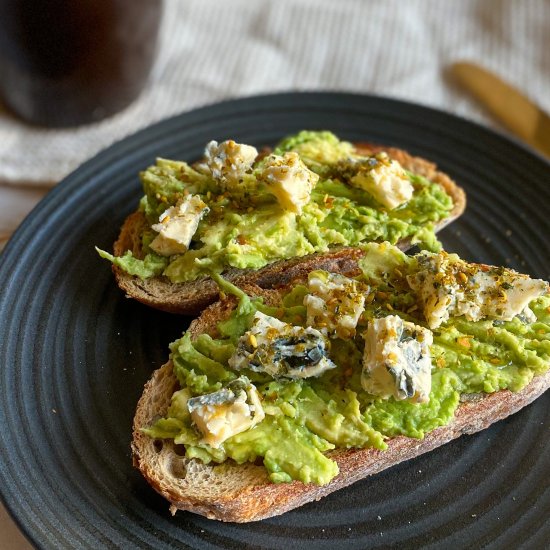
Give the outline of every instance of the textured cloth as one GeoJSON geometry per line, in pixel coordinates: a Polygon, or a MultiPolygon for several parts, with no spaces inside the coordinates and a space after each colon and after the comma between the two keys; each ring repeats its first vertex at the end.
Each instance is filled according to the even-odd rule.
{"type": "Polygon", "coordinates": [[[404,99],[444,109],[498,128],[498,124],[449,78],[446,71],[450,63],[460,59],[477,61],[514,83],[550,112],[550,2],[546,0],[367,0],[233,0],[227,3],[216,0],[166,0],[159,55],[148,86],[138,100],[124,111],[100,123],[67,130],[44,130],[28,127],[0,110],[0,182],[22,185],[28,183],[53,184],[97,152],[116,140],[165,117],[222,99],[283,90],[336,90],[371,93],[404,99]]]}

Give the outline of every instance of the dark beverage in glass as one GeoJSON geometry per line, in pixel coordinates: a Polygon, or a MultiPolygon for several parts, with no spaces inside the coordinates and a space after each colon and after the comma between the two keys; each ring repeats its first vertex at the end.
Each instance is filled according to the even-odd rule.
{"type": "Polygon", "coordinates": [[[130,104],[139,94],[146,82],[156,54],[157,38],[162,12],[162,0],[0,0],[0,95],[7,107],[28,122],[51,127],[71,126],[93,122],[114,114],[130,104]]]}

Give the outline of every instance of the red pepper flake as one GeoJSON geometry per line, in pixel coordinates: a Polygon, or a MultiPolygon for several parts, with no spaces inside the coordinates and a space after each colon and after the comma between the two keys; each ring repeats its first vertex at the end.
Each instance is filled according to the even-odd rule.
{"type": "Polygon", "coordinates": [[[325,206],[327,209],[331,209],[333,206],[334,201],[334,197],[332,197],[327,194],[323,199],[323,202],[325,206]]]}

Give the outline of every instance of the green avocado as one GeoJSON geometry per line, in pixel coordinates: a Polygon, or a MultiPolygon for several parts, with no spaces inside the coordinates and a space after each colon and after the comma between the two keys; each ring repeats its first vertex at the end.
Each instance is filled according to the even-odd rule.
{"type": "Polygon", "coordinates": [[[340,140],[330,132],[303,131],[281,141],[274,149],[274,154],[297,153],[308,168],[320,177],[301,213],[297,214],[283,209],[258,176],[264,161],[257,160],[249,173],[244,174],[238,185],[228,190],[220,189],[220,183],[199,168],[183,162],[162,159],[140,174],[144,193],[139,205],[150,226],[159,223],[159,216],[186,194],[198,195],[209,206],[209,213],[202,218],[187,252],[167,257],[159,256],[149,247],[156,233],[149,228],[142,235],[143,258],[136,258],[130,251],[118,258],[100,250],[100,255],[129,273],[145,279],[162,274],[177,283],[196,280],[204,271],[221,273],[231,268],[257,269],[277,260],[303,256],[317,252],[327,252],[332,246],[355,246],[371,241],[395,243],[409,237],[413,243],[428,250],[438,250],[441,246],[434,234],[434,224],[448,216],[453,206],[451,199],[440,186],[418,175],[407,173],[414,190],[411,200],[389,211],[380,204],[366,191],[349,185],[345,162],[367,160],[355,153],[352,144],[340,140]]]}
{"type": "Polygon", "coordinates": [[[370,286],[372,296],[358,324],[356,337],[348,340],[332,339],[328,356],[337,366],[318,377],[299,380],[275,380],[265,373],[245,372],[259,391],[266,418],[253,428],[231,437],[216,449],[201,443],[201,436],[192,421],[186,405],[188,397],[215,391],[238,376],[227,364],[234,351],[237,340],[248,328],[255,310],[303,326],[306,315],[303,300],[308,291],[304,285],[297,285],[283,298],[282,307],[270,308],[259,299],[252,299],[220,277],[216,277],[224,291],[239,296],[239,305],[228,320],[219,324],[220,339],[202,335],[193,341],[187,334],[171,345],[171,357],[181,388],[174,395],[166,416],[145,431],[153,438],[171,438],[186,447],[186,456],[208,462],[222,462],[229,458],[241,464],[261,458],[272,482],[287,482],[294,479],[324,485],[338,473],[338,465],[324,452],[336,448],[373,448],[385,450],[387,438],[399,435],[420,438],[437,427],[448,424],[453,417],[461,394],[497,391],[503,389],[520,390],[536,375],[544,373],[550,367],[550,293],[531,301],[530,307],[536,316],[536,322],[527,322],[519,317],[507,322],[487,319],[470,323],[462,317],[452,318],[434,331],[431,349],[432,365],[432,382],[429,402],[419,404],[380,398],[367,393],[361,386],[363,343],[362,335],[369,319],[392,313],[420,325],[426,325],[415,306],[416,298],[404,281],[407,274],[414,271],[414,261],[392,245],[366,245],[359,279],[370,286]]]}

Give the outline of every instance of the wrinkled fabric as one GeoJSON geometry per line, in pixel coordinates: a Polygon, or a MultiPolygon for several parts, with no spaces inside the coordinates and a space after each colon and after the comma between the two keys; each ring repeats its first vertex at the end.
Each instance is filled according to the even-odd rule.
{"type": "Polygon", "coordinates": [[[545,0],[375,0],[253,0],[233,0],[229,2],[214,0],[166,0],[158,58],[148,86],[137,101],[124,111],[100,123],[67,130],[44,130],[26,126],[0,109],[0,182],[16,184],[54,184],[84,161],[111,143],[156,121],[187,110],[223,99],[277,91],[298,90],[337,90],[377,94],[416,102],[447,110],[499,129],[499,125],[466,93],[454,84],[447,71],[449,64],[460,59],[477,61],[514,83],[550,112],[550,3],[545,0]]]}

